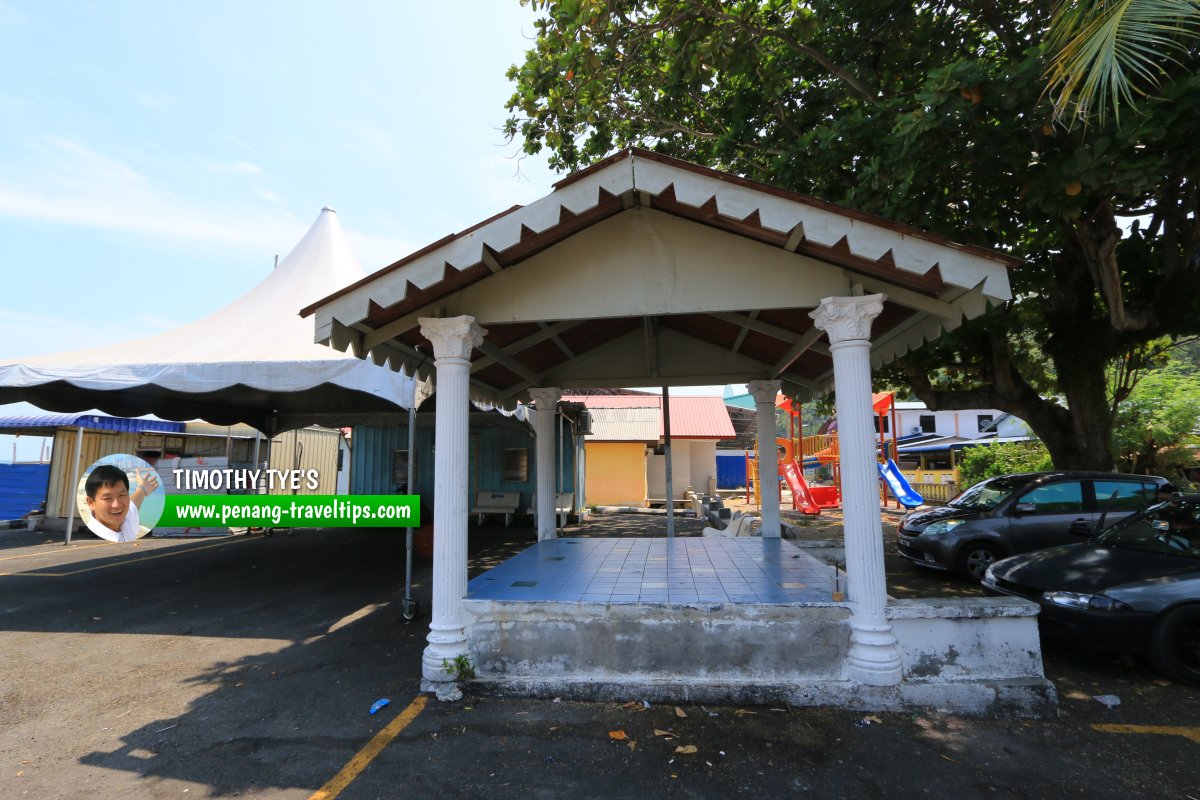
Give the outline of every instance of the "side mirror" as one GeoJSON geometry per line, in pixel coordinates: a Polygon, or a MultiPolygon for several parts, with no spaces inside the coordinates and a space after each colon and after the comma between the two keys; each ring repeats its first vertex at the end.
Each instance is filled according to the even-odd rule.
{"type": "Polygon", "coordinates": [[[1023,503],[1017,503],[1014,507],[1014,513],[1018,515],[1037,513],[1037,504],[1021,502],[1023,503]]]}
{"type": "Polygon", "coordinates": [[[1085,538],[1090,538],[1093,533],[1091,526],[1086,519],[1080,518],[1073,522],[1069,529],[1069,535],[1085,538]]]}

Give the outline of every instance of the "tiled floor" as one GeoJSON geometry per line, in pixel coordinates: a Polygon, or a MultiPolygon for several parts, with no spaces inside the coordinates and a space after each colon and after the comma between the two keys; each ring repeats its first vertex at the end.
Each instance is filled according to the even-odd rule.
{"type": "Polygon", "coordinates": [[[636,602],[715,602],[780,604],[830,601],[835,571],[786,540],[754,537],[737,538],[679,537],[672,539],[588,538],[561,538],[540,542],[469,582],[468,598],[478,599],[533,601],[636,602]]]}

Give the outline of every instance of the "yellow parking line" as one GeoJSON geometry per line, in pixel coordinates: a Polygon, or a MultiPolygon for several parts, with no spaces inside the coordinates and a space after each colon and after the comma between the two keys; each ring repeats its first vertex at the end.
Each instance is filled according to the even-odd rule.
{"type": "Polygon", "coordinates": [[[184,549],[176,549],[169,552],[122,560],[112,563],[59,572],[45,571],[30,571],[15,573],[0,573],[1,576],[63,577],[81,574],[93,571],[126,565],[166,557],[181,555],[245,540],[244,536],[237,538],[184,549]]]}
{"type": "Polygon", "coordinates": [[[1188,739],[1200,745],[1200,727],[1163,726],[1116,724],[1091,724],[1093,729],[1102,732],[1119,733],[1177,735],[1188,739]]]}
{"type": "Polygon", "coordinates": [[[334,800],[394,739],[397,735],[415,719],[424,708],[429,698],[425,694],[416,698],[399,716],[376,734],[365,747],[356,754],[334,777],[312,795],[308,800],[334,800]]]}
{"type": "Polygon", "coordinates": [[[13,556],[0,557],[0,561],[5,561],[60,553],[71,552],[75,550],[85,549],[113,544],[116,543],[106,541],[84,545],[71,545],[69,550],[65,550],[55,549],[50,549],[42,551],[13,556]]]}

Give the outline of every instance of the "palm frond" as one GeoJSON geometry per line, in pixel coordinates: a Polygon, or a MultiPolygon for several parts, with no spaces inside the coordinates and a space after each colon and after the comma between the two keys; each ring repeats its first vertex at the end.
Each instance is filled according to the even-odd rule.
{"type": "Polygon", "coordinates": [[[1057,122],[1088,118],[1094,111],[1102,123],[1110,106],[1118,121],[1122,104],[1136,108],[1136,100],[1158,87],[1170,64],[1178,62],[1177,57],[1186,54],[1192,41],[1200,38],[1200,0],[1064,0],[1055,10],[1047,40],[1052,56],[1046,72],[1048,89],[1054,100],[1054,117],[1057,122]]]}

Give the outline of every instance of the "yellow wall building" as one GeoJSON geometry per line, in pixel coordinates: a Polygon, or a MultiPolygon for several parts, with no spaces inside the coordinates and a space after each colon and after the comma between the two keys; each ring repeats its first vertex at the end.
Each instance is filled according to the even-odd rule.
{"type": "Polygon", "coordinates": [[[585,457],[587,467],[585,489],[588,503],[600,506],[622,506],[645,507],[647,495],[645,459],[645,443],[639,442],[586,441],[585,446],[585,457]]]}

